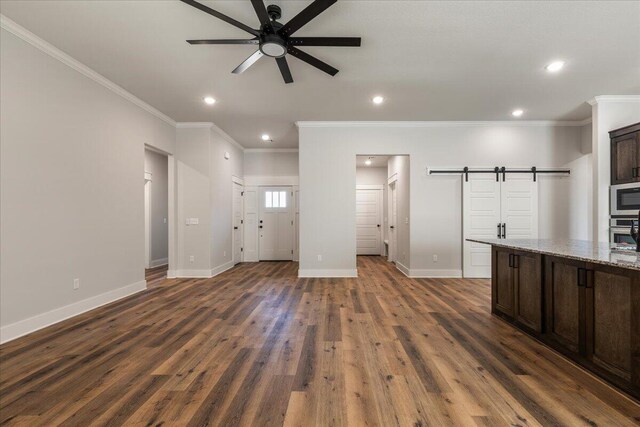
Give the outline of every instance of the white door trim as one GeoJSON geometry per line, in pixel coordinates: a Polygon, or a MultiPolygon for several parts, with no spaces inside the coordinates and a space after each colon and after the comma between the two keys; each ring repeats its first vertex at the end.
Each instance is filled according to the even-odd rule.
{"type": "MultiPolygon", "coordinates": [[[[240,240],[242,244],[241,248],[243,248],[244,244],[244,185],[242,184],[242,180],[232,175],[232,184],[231,182],[232,190],[231,216],[232,220],[231,222],[232,246],[232,264],[236,266],[235,257],[235,238],[234,233],[235,207],[234,205],[235,201],[234,199],[235,195],[236,185],[240,185],[241,197],[241,201],[240,214],[241,222],[238,226],[241,234],[240,240]]],[[[244,262],[244,254],[241,250],[239,263],[244,262]]]]}
{"type": "Polygon", "coordinates": [[[360,184],[356,185],[356,190],[382,190],[384,189],[384,185],[381,184],[377,185],[360,184]]]}

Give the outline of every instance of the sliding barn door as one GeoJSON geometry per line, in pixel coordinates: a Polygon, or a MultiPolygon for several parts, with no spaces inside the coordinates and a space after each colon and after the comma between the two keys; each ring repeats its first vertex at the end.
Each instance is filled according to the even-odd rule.
{"type": "Polygon", "coordinates": [[[502,223],[506,225],[505,234],[507,239],[537,239],[538,235],[538,187],[531,174],[506,174],[506,181],[501,182],[501,213],[502,223]]]}
{"type": "Polygon", "coordinates": [[[496,239],[498,234],[498,225],[501,221],[501,208],[500,185],[494,174],[471,174],[467,182],[463,180],[463,269],[464,277],[471,278],[491,278],[491,253],[489,245],[466,241],[469,239],[496,239]]]}

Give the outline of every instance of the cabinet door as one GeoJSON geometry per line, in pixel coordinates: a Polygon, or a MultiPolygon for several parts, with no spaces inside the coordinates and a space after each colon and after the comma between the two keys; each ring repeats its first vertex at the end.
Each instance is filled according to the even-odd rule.
{"type": "Polygon", "coordinates": [[[612,184],[619,184],[633,182],[640,180],[639,174],[635,170],[638,166],[638,157],[640,153],[638,149],[638,133],[631,133],[629,134],[620,136],[611,139],[611,158],[612,184]]]}
{"type": "Polygon", "coordinates": [[[538,333],[542,332],[542,273],[541,256],[537,254],[522,252],[514,252],[513,268],[514,286],[515,294],[514,317],[517,322],[526,327],[538,333]]]}
{"type": "Polygon", "coordinates": [[[546,321],[545,336],[566,351],[577,353],[583,352],[585,331],[584,310],[585,288],[578,285],[578,270],[586,267],[585,263],[574,261],[567,259],[551,257],[546,257],[545,280],[546,321]]]}
{"type": "Polygon", "coordinates": [[[589,273],[586,291],[586,342],[587,356],[594,363],[611,373],[627,381],[631,380],[632,360],[632,286],[639,286],[638,273],[631,270],[614,268],[605,266],[595,266],[589,273]]]}
{"type": "Polygon", "coordinates": [[[511,255],[511,251],[500,248],[492,247],[492,311],[495,313],[501,313],[513,318],[514,312],[514,307],[513,270],[510,265],[511,255]]]}

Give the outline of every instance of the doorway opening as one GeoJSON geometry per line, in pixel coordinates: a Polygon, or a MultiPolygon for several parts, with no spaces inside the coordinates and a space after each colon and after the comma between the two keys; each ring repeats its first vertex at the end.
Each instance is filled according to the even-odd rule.
{"type": "Polygon", "coordinates": [[[409,155],[356,155],[356,255],[374,255],[386,257],[389,262],[393,262],[402,271],[408,274],[409,264],[409,155]]]}
{"type": "Polygon", "coordinates": [[[167,155],[145,146],[144,159],[144,184],[145,262],[145,276],[150,283],[166,278],[169,261],[169,159],[167,155]]]}

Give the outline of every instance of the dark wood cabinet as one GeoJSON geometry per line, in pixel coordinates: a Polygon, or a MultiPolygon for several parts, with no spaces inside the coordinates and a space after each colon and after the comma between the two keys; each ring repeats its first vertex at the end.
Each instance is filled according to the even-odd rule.
{"type": "Polygon", "coordinates": [[[611,141],[611,184],[614,185],[640,181],[640,123],[639,123],[609,132],[611,141]]]}
{"type": "Polygon", "coordinates": [[[640,312],[632,313],[633,289],[637,294],[640,284],[639,275],[636,271],[605,266],[590,266],[586,288],[586,354],[587,358],[602,369],[626,381],[631,381],[635,355],[635,366],[639,363],[638,344],[638,330],[633,334],[633,321],[639,322],[633,316],[640,317],[640,312]]]}
{"type": "Polygon", "coordinates": [[[492,312],[544,342],[582,366],[640,399],[640,271],[636,270],[575,260],[568,258],[492,246],[492,312]]]}
{"type": "Polygon", "coordinates": [[[554,342],[568,352],[579,354],[585,347],[585,326],[584,321],[586,312],[584,307],[585,295],[584,286],[579,285],[579,276],[586,268],[586,263],[563,258],[558,258],[547,256],[545,261],[546,279],[545,277],[546,327],[544,333],[547,339],[554,342]]]}
{"type": "Polygon", "coordinates": [[[494,313],[498,313],[511,319],[522,326],[538,333],[542,331],[542,297],[541,256],[536,254],[499,248],[495,248],[492,253],[494,270],[495,285],[493,289],[492,308],[494,313]]]}

